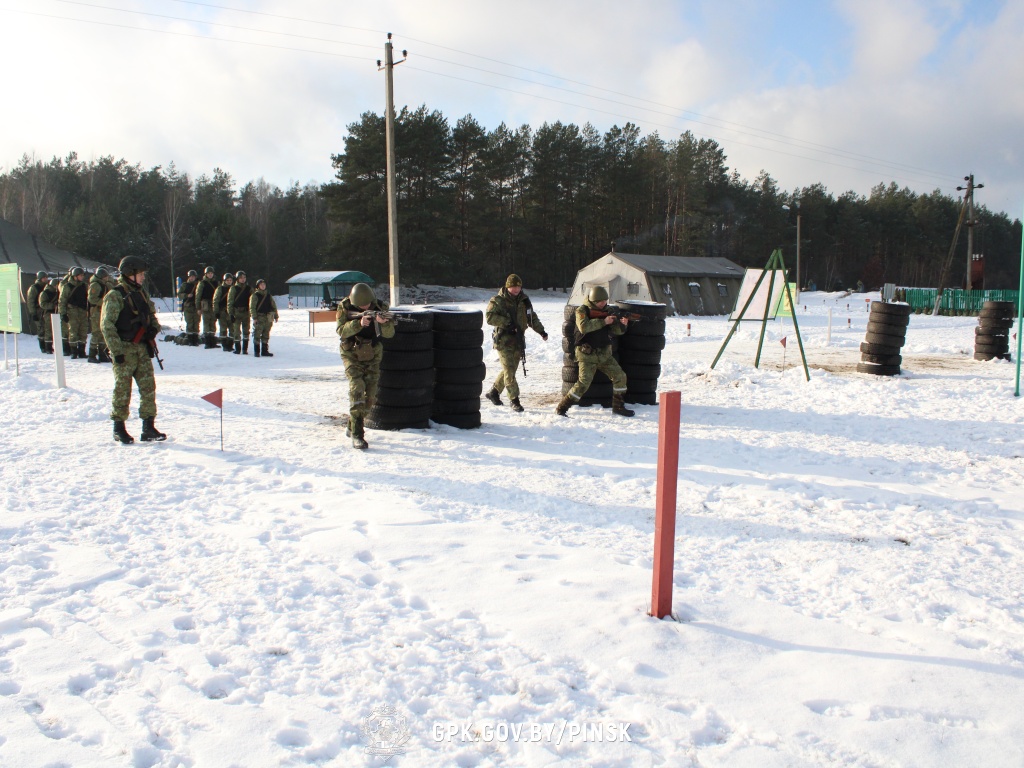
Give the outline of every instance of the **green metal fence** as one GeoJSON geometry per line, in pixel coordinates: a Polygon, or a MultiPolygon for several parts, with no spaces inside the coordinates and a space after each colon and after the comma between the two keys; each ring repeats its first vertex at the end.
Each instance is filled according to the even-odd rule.
{"type": "MultiPolygon", "coordinates": [[[[978,315],[985,301],[1011,301],[1017,304],[1019,291],[1015,290],[998,290],[968,291],[961,289],[946,289],[943,293],[939,307],[939,315],[968,316],[978,315]]],[[[923,288],[899,288],[896,293],[895,300],[909,303],[913,312],[919,314],[932,312],[936,301],[937,289],[923,288]]]]}

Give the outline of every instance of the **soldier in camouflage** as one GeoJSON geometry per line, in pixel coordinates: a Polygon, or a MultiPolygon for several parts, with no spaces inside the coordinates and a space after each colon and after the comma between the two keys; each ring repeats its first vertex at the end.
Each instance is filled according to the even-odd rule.
{"type": "Polygon", "coordinates": [[[98,267],[89,281],[88,294],[90,329],[90,340],[88,362],[93,363],[107,363],[111,362],[102,333],[101,324],[102,302],[105,295],[112,287],[112,283],[107,272],[104,268],[98,267]]]}
{"type": "MultiPolygon", "coordinates": [[[[49,282],[49,277],[45,271],[39,271],[34,282],[30,286],[26,294],[26,302],[29,315],[36,328],[40,349],[44,354],[52,351],[52,349],[48,350],[46,340],[46,329],[43,323],[44,316],[39,304],[39,295],[49,282]]],[[[49,315],[44,318],[49,324],[49,315]]]]}
{"type": "Polygon", "coordinates": [[[38,301],[47,354],[54,354],[53,339],[53,331],[51,319],[51,315],[58,313],[59,285],[57,280],[49,280],[40,291],[38,301]]]}
{"type": "Polygon", "coordinates": [[[629,318],[603,317],[592,317],[592,313],[599,312],[607,306],[609,296],[607,290],[599,285],[590,289],[587,300],[576,309],[575,355],[579,368],[578,382],[562,399],[556,408],[556,413],[565,417],[569,408],[580,400],[589,388],[596,371],[602,371],[611,380],[613,389],[613,413],[624,416],[633,416],[635,412],[625,407],[624,396],[627,389],[627,377],[612,354],[611,335],[624,335],[629,318]]]}
{"type": "Polygon", "coordinates": [[[234,275],[230,273],[225,273],[220,284],[214,293],[213,302],[220,329],[220,338],[223,351],[232,352],[231,331],[231,322],[228,310],[227,298],[229,290],[234,283],[234,275]]]}
{"type": "Polygon", "coordinates": [[[120,277],[116,285],[104,297],[101,323],[103,334],[113,359],[114,384],[111,415],[114,439],[124,444],[132,443],[135,439],[126,431],[125,422],[129,414],[132,380],[138,385],[140,399],[139,414],[143,426],[141,436],[142,441],[163,441],[167,435],[155,429],[154,422],[157,411],[155,396],[156,386],[152,357],[155,353],[155,339],[160,330],[154,305],[143,286],[147,265],[141,258],[126,255],[121,261],[119,267],[120,277]]]}
{"type": "Polygon", "coordinates": [[[233,342],[234,340],[234,354],[248,354],[250,327],[249,301],[252,294],[252,287],[247,284],[247,277],[245,271],[238,271],[235,276],[235,283],[229,290],[227,300],[228,310],[231,316],[233,342]]]}
{"type": "Polygon", "coordinates": [[[527,327],[531,328],[547,342],[548,336],[539,318],[534,312],[531,301],[522,291],[522,281],[518,275],[510,274],[506,280],[505,285],[488,303],[485,314],[486,322],[493,327],[493,345],[500,358],[502,368],[490,390],[484,395],[492,404],[501,406],[500,393],[507,388],[511,408],[518,413],[524,410],[519,399],[519,387],[516,379],[517,369],[525,353],[525,332],[527,327]]]}
{"type": "Polygon", "coordinates": [[[364,418],[373,407],[376,397],[383,351],[379,338],[392,338],[395,333],[394,324],[384,317],[367,315],[354,319],[349,319],[349,313],[380,313],[388,311],[388,304],[376,298],[371,288],[363,283],[357,283],[351,290],[350,295],[341,301],[337,310],[336,330],[341,340],[340,352],[349,383],[350,415],[347,435],[351,437],[354,449],[366,449],[368,445],[364,437],[364,418]]]}
{"type": "Polygon", "coordinates": [[[88,302],[88,286],[85,280],[85,270],[80,267],[75,267],[71,270],[69,282],[61,286],[58,307],[62,323],[68,324],[71,359],[86,359],[86,342],[89,331],[88,302]]]}
{"type": "Polygon", "coordinates": [[[197,283],[195,294],[195,303],[202,320],[202,329],[205,349],[211,349],[216,347],[216,313],[214,305],[214,297],[217,287],[217,281],[215,271],[212,266],[207,266],[204,272],[204,278],[197,283]]]}
{"type": "Polygon", "coordinates": [[[249,310],[253,324],[253,351],[255,357],[269,357],[273,356],[268,347],[270,331],[274,322],[280,319],[274,298],[267,290],[267,285],[265,280],[259,278],[256,282],[256,288],[250,299],[249,310]]]}
{"type": "Polygon", "coordinates": [[[195,293],[198,286],[198,273],[194,270],[189,270],[186,280],[181,283],[177,292],[177,297],[181,304],[181,309],[185,322],[185,330],[189,345],[198,346],[199,342],[199,319],[195,299],[195,293]]]}

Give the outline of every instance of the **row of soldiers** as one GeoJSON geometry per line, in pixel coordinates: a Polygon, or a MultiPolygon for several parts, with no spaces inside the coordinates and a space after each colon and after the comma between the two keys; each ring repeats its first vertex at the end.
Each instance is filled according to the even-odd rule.
{"type": "Polygon", "coordinates": [[[36,279],[27,291],[26,300],[32,320],[38,327],[38,339],[41,351],[47,354],[54,353],[51,315],[59,315],[61,319],[63,348],[64,354],[72,359],[87,359],[91,363],[111,363],[111,358],[100,327],[102,302],[105,296],[114,286],[115,282],[104,268],[97,268],[91,276],[81,267],[73,267],[61,278],[52,280],[44,270],[36,273],[36,279]],[[88,356],[86,352],[87,339],[89,343],[88,356]]]}
{"type": "Polygon", "coordinates": [[[273,357],[268,347],[272,324],[280,319],[274,297],[268,292],[266,280],[258,279],[254,288],[248,284],[246,272],[227,273],[218,281],[214,268],[208,265],[201,280],[196,270],[190,270],[185,280],[180,283],[177,293],[185,323],[185,333],[181,336],[183,343],[199,347],[201,319],[204,348],[211,349],[219,346],[226,352],[248,355],[250,336],[250,320],[252,325],[253,351],[256,357],[273,357]]]}

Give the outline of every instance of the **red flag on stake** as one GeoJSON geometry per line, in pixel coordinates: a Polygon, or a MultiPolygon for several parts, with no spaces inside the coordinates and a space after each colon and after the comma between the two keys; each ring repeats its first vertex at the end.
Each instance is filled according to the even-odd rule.
{"type": "Polygon", "coordinates": [[[785,349],[787,345],[787,337],[783,337],[780,341],[781,344],[785,349]]]}
{"type": "Polygon", "coordinates": [[[205,401],[209,402],[219,408],[223,409],[223,389],[219,389],[201,397],[205,401]]]}

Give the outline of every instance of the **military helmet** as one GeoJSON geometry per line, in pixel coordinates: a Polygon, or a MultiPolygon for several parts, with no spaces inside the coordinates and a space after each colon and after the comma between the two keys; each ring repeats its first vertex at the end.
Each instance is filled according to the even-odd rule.
{"type": "Polygon", "coordinates": [[[373,303],[375,296],[372,289],[366,283],[357,283],[352,288],[349,295],[349,299],[354,306],[361,307],[373,303]]]}
{"type": "Polygon", "coordinates": [[[609,300],[609,295],[607,290],[604,286],[595,285],[590,288],[588,295],[588,300],[595,303],[609,300]]]}
{"type": "Polygon", "coordinates": [[[188,277],[198,277],[198,274],[196,270],[193,269],[188,271],[187,276],[188,277]]]}
{"type": "Polygon", "coordinates": [[[509,288],[517,286],[521,287],[523,284],[522,279],[518,275],[513,273],[508,276],[505,282],[505,287],[509,288]]]}
{"type": "Polygon", "coordinates": [[[148,268],[146,261],[139,257],[130,255],[124,257],[120,262],[118,268],[119,273],[123,276],[129,276],[134,275],[140,272],[145,272],[148,268]]]}
{"type": "Polygon", "coordinates": [[[265,286],[266,286],[266,280],[260,278],[255,281],[255,286],[258,288],[261,284],[265,286]]]}
{"type": "Polygon", "coordinates": [[[240,270],[235,273],[235,278],[236,280],[246,276],[246,272],[240,270]]]}
{"type": "Polygon", "coordinates": [[[109,275],[106,269],[102,267],[97,267],[94,273],[97,278],[105,278],[109,275]]]}
{"type": "Polygon", "coordinates": [[[228,272],[223,275],[222,280],[225,281],[230,280],[234,280],[234,276],[232,273],[228,272]]]}
{"type": "Polygon", "coordinates": [[[44,280],[44,279],[48,280],[49,278],[48,274],[44,271],[39,271],[36,275],[37,280],[44,280]]]}
{"type": "Polygon", "coordinates": [[[85,275],[85,270],[81,267],[76,267],[71,269],[70,275],[73,277],[77,277],[85,275]]]}

